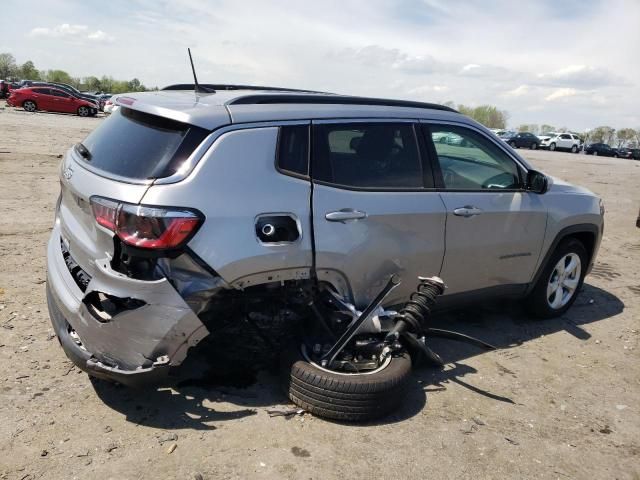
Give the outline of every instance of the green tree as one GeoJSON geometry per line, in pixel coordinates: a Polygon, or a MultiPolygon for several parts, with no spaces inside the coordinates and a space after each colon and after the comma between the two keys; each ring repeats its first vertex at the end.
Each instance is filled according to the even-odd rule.
{"type": "Polygon", "coordinates": [[[605,143],[609,144],[613,139],[615,135],[615,131],[612,127],[606,126],[599,126],[590,131],[588,135],[589,139],[591,143],[605,143]]]}
{"type": "Polygon", "coordinates": [[[20,68],[20,74],[21,79],[36,80],[41,80],[40,72],[36,69],[34,63],[29,60],[24,63],[20,68]]]}
{"type": "Polygon", "coordinates": [[[0,79],[6,79],[4,80],[15,79],[19,73],[15,58],[12,54],[8,53],[0,53],[0,79]]]}
{"type": "Polygon", "coordinates": [[[497,107],[489,105],[482,105],[474,108],[459,104],[458,109],[461,113],[470,117],[482,124],[488,128],[505,128],[509,116],[507,112],[498,109],[497,107]]]}
{"type": "Polygon", "coordinates": [[[636,134],[635,130],[630,128],[624,128],[618,130],[616,135],[618,144],[616,146],[620,147],[630,142],[635,138],[636,134]]]}
{"type": "Polygon", "coordinates": [[[66,72],[62,70],[48,70],[45,75],[45,80],[50,82],[54,82],[70,84],[74,83],[72,77],[66,72]]]}
{"type": "Polygon", "coordinates": [[[100,81],[97,77],[93,76],[88,76],[90,77],[85,77],[83,80],[83,84],[85,88],[89,91],[102,91],[103,89],[100,81]]]}
{"type": "Polygon", "coordinates": [[[523,124],[518,127],[518,131],[521,132],[529,132],[534,134],[538,134],[539,128],[537,124],[523,124]]]}

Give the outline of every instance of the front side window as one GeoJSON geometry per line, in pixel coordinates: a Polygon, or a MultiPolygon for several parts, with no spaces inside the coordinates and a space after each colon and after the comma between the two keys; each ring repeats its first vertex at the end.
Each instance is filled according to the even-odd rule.
{"type": "Polygon", "coordinates": [[[338,185],[360,188],[403,189],[423,188],[424,184],[422,167],[414,127],[409,123],[346,123],[342,124],[322,124],[314,127],[314,152],[313,175],[314,179],[338,185]]]}
{"type": "Polygon", "coordinates": [[[481,134],[463,127],[443,125],[430,125],[426,130],[431,137],[435,148],[445,188],[453,190],[476,190],[515,189],[521,186],[519,171],[516,163],[500,148],[481,134]]]}

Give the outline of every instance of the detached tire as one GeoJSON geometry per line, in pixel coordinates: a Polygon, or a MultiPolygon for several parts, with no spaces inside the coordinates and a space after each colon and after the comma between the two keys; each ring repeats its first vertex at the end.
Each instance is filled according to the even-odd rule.
{"type": "Polygon", "coordinates": [[[531,311],[537,318],[553,318],[563,315],[573,304],[583,284],[588,264],[588,254],[582,242],[574,238],[569,238],[560,242],[545,266],[533,290],[525,301],[531,311]]]}
{"type": "Polygon", "coordinates": [[[282,364],[282,379],[285,392],[294,404],[317,416],[335,420],[350,421],[366,421],[384,416],[398,408],[404,398],[411,372],[411,360],[408,354],[393,356],[386,367],[373,373],[359,374],[342,374],[324,369],[308,362],[297,347],[284,352],[282,364]]]}

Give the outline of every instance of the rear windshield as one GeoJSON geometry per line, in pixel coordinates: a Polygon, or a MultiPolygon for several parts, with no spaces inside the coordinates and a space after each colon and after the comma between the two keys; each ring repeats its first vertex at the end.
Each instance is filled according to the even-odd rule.
{"type": "Polygon", "coordinates": [[[138,180],[167,177],[175,173],[208,133],[206,130],[183,123],[121,107],[117,110],[87,137],[82,143],[85,148],[83,158],[94,167],[111,174],[138,180]]]}

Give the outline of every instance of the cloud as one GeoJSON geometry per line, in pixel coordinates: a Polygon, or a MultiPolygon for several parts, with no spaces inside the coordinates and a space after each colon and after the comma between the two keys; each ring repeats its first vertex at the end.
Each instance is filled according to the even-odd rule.
{"type": "Polygon", "coordinates": [[[561,88],[553,91],[552,93],[545,97],[545,101],[550,101],[567,98],[568,97],[572,97],[580,94],[581,92],[573,88],[561,88]]]}
{"type": "Polygon", "coordinates": [[[523,96],[531,92],[531,88],[529,85],[523,84],[515,88],[504,93],[504,96],[511,97],[518,97],[523,96]]]}
{"type": "Polygon", "coordinates": [[[547,73],[538,73],[537,78],[540,83],[555,86],[565,86],[577,88],[590,88],[614,85],[624,83],[618,76],[613,74],[605,68],[586,65],[571,65],[553,72],[547,73]]]}
{"type": "Polygon", "coordinates": [[[110,42],[115,39],[101,30],[91,31],[87,25],[62,23],[51,28],[47,27],[38,27],[34,28],[30,31],[29,36],[34,37],[44,37],[70,39],[86,39],[98,42],[110,42]]]}
{"type": "Polygon", "coordinates": [[[410,74],[426,74],[439,73],[451,71],[451,66],[444,62],[437,60],[430,55],[411,55],[397,48],[387,48],[377,45],[368,45],[358,49],[348,48],[336,53],[332,57],[349,61],[354,61],[368,67],[383,68],[390,68],[397,71],[410,74]]]}

